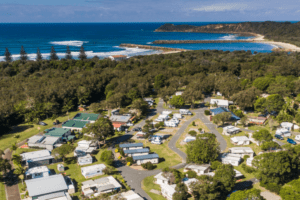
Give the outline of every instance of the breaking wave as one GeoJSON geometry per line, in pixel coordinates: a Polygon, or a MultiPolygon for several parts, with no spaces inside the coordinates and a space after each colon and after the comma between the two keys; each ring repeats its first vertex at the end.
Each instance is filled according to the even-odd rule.
{"type": "Polygon", "coordinates": [[[229,36],[225,36],[218,38],[221,40],[236,40],[237,39],[237,35],[227,35],[229,36]]]}
{"type": "Polygon", "coordinates": [[[79,41],[73,40],[75,41],[54,41],[49,43],[52,44],[57,45],[70,46],[74,46],[79,47],[83,45],[84,43],[88,43],[88,41],[79,41]]]}

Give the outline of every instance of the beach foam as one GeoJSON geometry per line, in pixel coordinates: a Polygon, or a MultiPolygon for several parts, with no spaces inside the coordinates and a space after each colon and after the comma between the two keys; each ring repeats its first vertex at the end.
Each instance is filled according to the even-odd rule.
{"type": "MultiPolygon", "coordinates": [[[[122,47],[123,50],[119,51],[103,52],[99,52],[87,51],[85,52],[88,58],[94,58],[92,57],[97,56],[100,58],[104,58],[108,57],[112,55],[125,55],[130,57],[131,56],[144,55],[148,55],[160,53],[161,51],[152,50],[150,49],[132,48],[122,47]]],[[[34,60],[36,59],[36,55],[35,53],[33,54],[28,54],[28,60],[34,60]]],[[[15,54],[11,56],[13,60],[17,60],[21,57],[20,56],[19,54],[15,54]]],[[[71,52],[71,54],[76,60],[79,55],[79,52],[71,52]]],[[[47,58],[47,60],[50,56],[50,53],[42,53],[43,59],[47,58]]],[[[66,54],[64,53],[57,53],[57,55],[60,59],[65,57],[66,54]]],[[[0,61],[4,61],[4,56],[0,56],[0,61]]]]}
{"type": "Polygon", "coordinates": [[[224,36],[219,38],[219,40],[236,40],[237,39],[237,35],[227,35],[229,36],[224,36]]]}
{"type": "Polygon", "coordinates": [[[83,45],[84,43],[88,43],[88,41],[79,41],[73,40],[75,41],[53,41],[49,43],[52,44],[57,45],[70,46],[74,46],[79,47],[83,45]]]}

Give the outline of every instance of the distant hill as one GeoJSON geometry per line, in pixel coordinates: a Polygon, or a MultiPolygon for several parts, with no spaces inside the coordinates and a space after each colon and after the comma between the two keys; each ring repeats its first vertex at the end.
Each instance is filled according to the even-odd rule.
{"type": "Polygon", "coordinates": [[[216,24],[201,26],[183,25],[165,24],[154,31],[159,32],[189,32],[222,33],[238,33],[242,35],[254,35],[259,34],[264,35],[266,39],[270,39],[276,41],[286,42],[294,44],[300,47],[300,22],[295,23],[287,22],[277,22],[268,21],[264,22],[248,22],[228,24],[216,24]]]}

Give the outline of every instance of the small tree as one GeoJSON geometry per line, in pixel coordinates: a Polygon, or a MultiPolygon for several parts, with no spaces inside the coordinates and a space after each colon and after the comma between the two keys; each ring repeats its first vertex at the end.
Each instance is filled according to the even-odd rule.
{"type": "Polygon", "coordinates": [[[240,121],[243,126],[246,126],[248,121],[248,120],[247,116],[245,116],[241,118],[240,121]]]}
{"type": "Polygon", "coordinates": [[[191,131],[189,131],[188,134],[192,136],[196,136],[197,134],[197,132],[193,130],[191,131]]]}
{"type": "Polygon", "coordinates": [[[66,53],[65,58],[69,60],[72,59],[72,55],[69,47],[68,45],[66,48],[66,53]]]}
{"type": "Polygon", "coordinates": [[[210,111],[208,110],[206,110],[205,109],[204,114],[208,116],[209,114],[210,116],[210,111]]]}
{"type": "Polygon", "coordinates": [[[263,129],[259,131],[254,133],[253,136],[253,138],[261,143],[262,142],[268,141],[272,141],[273,138],[269,131],[265,129],[263,129]]]}
{"type": "Polygon", "coordinates": [[[218,125],[220,122],[223,126],[225,122],[230,120],[231,118],[231,113],[229,112],[224,112],[219,114],[218,114],[213,117],[213,122],[218,125]]]}
{"type": "Polygon", "coordinates": [[[52,152],[52,156],[53,154],[55,158],[58,159],[62,159],[64,163],[67,154],[69,154],[74,151],[75,147],[69,144],[63,144],[63,145],[57,148],[55,148],[52,152]]]}
{"type": "Polygon", "coordinates": [[[11,170],[12,166],[11,165],[7,159],[2,159],[4,158],[0,157],[0,172],[3,172],[5,175],[7,172],[7,170],[11,170]]]}
{"type": "Polygon", "coordinates": [[[4,56],[6,56],[4,58],[6,62],[8,62],[12,61],[11,53],[9,51],[7,47],[5,50],[4,56]]]}
{"type": "Polygon", "coordinates": [[[146,162],[148,163],[142,164],[142,166],[143,168],[148,170],[152,170],[156,168],[156,165],[155,165],[150,162],[146,162]]]}
{"type": "Polygon", "coordinates": [[[114,169],[112,167],[108,166],[106,166],[106,167],[103,171],[104,174],[109,175],[113,173],[114,169]]]}
{"type": "Polygon", "coordinates": [[[175,193],[173,195],[172,199],[175,200],[187,200],[189,195],[188,193],[188,189],[186,185],[183,183],[178,183],[175,188],[175,193]]]}
{"type": "Polygon", "coordinates": [[[20,60],[25,61],[28,59],[27,53],[26,52],[23,46],[21,46],[20,55],[20,60]]]}
{"type": "Polygon", "coordinates": [[[267,150],[269,151],[277,149],[281,149],[281,146],[277,143],[273,141],[266,141],[268,142],[264,142],[261,147],[262,150],[267,151],[267,150]]]}
{"type": "Polygon", "coordinates": [[[210,169],[216,170],[220,165],[221,167],[222,163],[218,161],[214,161],[212,162],[210,167],[212,168],[210,169]]]}
{"type": "Polygon", "coordinates": [[[20,165],[21,167],[22,158],[23,157],[17,154],[15,154],[13,155],[11,160],[17,165],[20,165]]]}
{"type": "Polygon", "coordinates": [[[112,165],[114,160],[114,156],[112,152],[113,151],[106,151],[102,152],[102,153],[100,157],[100,160],[104,162],[108,165],[112,165]]]}
{"type": "Polygon", "coordinates": [[[79,53],[78,59],[79,58],[81,60],[83,60],[87,58],[87,55],[86,54],[83,46],[81,46],[79,53]]]}
{"type": "Polygon", "coordinates": [[[173,97],[170,101],[170,103],[171,105],[177,107],[175,108],[179,108],[182,107],[185,103],[183,98],[180,94],[180,96],[173,96],[173,97]]]}
{"type": "Polygon", "coordinates": [[[13,143],[10,149],[13,151],[17,150],[18,147],[17,146],[15,142],[14,145],[13,143]]]}
{"type": "Polygon", "coordinates": [[[43,59],[41,52],[40,54],[40,50],[41,49],[37,48],[37,55],[36,60],[39,61],[43,59]]]}
{"type": "Polygon", "coordinates": [[[59,59],[53,46],[51,48],[50,56],[50,60],[59,60],[59,59]]]}

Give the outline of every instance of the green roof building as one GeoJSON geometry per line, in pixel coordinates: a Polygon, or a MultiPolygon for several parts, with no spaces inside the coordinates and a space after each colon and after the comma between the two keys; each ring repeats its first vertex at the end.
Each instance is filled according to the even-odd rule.
{"type": "Polygon", "coordinates": [[[62,128],[67,128],[72,130],[81,131],[82,131],[83,128],[86,127],[86,124],[90,123],[87,121],[69,120],[67,121],[62,124],[62,128]]]}
{"type": "Polygon", "coordinates": [[[43,134],[47,137],[48,136],[57,137],[61,137],[63,139],[67,139],[70,134],[71,136],[71,130],[67,128],[50,128],[52,129],[47,129],[43,132],[46,134],[43,134]]]}
{"type": "Polygon", "coordinates": [[[80,121],[86,121],[92,123],[93,123],[99,118],[100,114],[96,114],[84,113],[79,113],[75,115],[73,119],[73,120],[80,121]]]}

